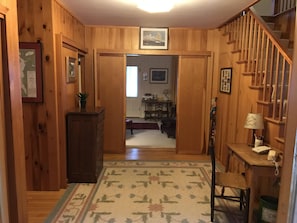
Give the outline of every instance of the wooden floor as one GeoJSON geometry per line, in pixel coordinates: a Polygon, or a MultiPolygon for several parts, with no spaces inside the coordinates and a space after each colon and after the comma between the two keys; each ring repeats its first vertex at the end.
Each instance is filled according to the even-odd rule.
{"type": "MultiPolygon", "coordinates": [[[[126,154],[104,154],[104,160],[189,160],[210,160],[209,156],[203,155],[190,155],[176,154],[175,150],[170,148],[171,149],[167,149],[161,148],[163,149],[151,148],[147,149],[143,148],[127,148],[126,154]]],[[[28,213],[29,223],[40,223],[44,221],[55,206],[58,201],[62,196],[65,191],[64,189],[59,191],[27,191],[28,203],[28,213]]]]}

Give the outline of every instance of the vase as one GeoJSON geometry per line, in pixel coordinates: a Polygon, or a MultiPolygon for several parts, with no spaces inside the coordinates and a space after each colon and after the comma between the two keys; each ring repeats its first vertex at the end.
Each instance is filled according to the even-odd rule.
{"type": "Polygon", "coordinates": [[[86,100],[80,100],[80,106],[81,110],[85,110],[86,108],[86,100]]]}

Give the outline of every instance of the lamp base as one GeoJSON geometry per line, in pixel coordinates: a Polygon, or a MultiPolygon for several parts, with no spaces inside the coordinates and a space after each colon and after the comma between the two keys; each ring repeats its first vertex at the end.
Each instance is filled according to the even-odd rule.
{"type": "Polygon", "coordinates": [[[251,139],[248,139],[252,141],[249,141],[248,146],[250,147],[254,147],[255,145],[255,131],[257,130],[253,129],[252,130],[252,134],[251,139]]]}

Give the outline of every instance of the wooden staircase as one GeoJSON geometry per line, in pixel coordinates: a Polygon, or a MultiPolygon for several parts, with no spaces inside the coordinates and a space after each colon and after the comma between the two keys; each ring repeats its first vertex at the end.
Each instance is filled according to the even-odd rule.
{"type": "MultiPolygon", "coordinates": [[[[250,88],[258,90],[258,99],[257,104],[262,107],[263,114],[267,122],[278,127],[278,134],[274,139],[279,143],[284,144],[284,136],[287,112],[287,106],[288,92],[292,70],[292,43],[283,32],[281,32],[275,24],[267,23],[261,18],[251,9],[241,14],[236,18],[221,27],[223,35],[228,35],[228,43],[234,46],[232,53],[239,53],[239,60],[237,63],[244,65],[244,70],[243,75],[249,75],[251,78],[250,88]]],[[[291,7],[291,3],[287,5],[291,7]]]]}

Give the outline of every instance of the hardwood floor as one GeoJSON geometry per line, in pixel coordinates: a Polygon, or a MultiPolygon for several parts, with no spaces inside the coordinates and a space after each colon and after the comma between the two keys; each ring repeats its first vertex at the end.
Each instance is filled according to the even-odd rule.
{"type": "Polygon", "coordinates": [[[209,156],[203,155],[192,155],[176,154],[176,153],[175,149],[171,148],[165,149],[167,148],[127,148],[126,150],[126,154],[105,154],[104,156],[104,160],[205,160],[209,160],[209,156]]]}
{"type": "MultiPolygon", "coordinates": [[[[104,160],[189,160],[210,160],[209,156],[203,155],[190,155],[176,154],[175,150],[171,148],[167,149],[161,148],[127,148],[126,154],[104,154],[104,160]]],[[[59,191],[27,191],[28,205],[28,223],[40,223],[44,221],[55,206],[64,193],[65,191],[64,189],[59,191]]]]}
{"type": "Polygon", "coordinates": [[[27,191],[27,195],[28,215],[28,223],[40,223],[44,222],[47,217],[48,216],[64,193],[66,189],[61,189],[63,190],[55,191],[27,191]]]}

